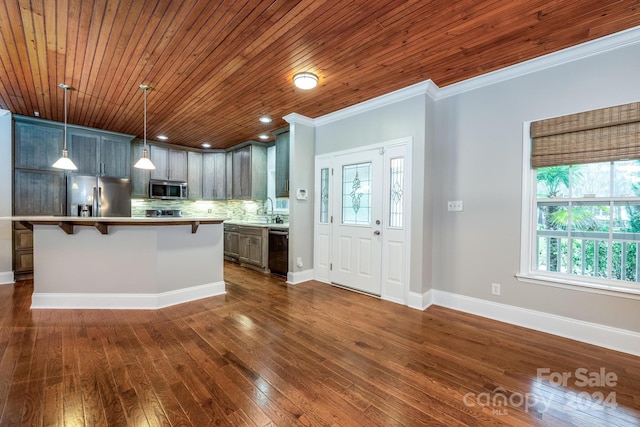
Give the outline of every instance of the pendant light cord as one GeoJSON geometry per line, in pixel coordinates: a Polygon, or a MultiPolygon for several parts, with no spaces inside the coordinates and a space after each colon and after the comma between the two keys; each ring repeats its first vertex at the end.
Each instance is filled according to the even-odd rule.
{"type": "Polygon", "coordinates": [[[144,92],[144,141],[144,146],[146,150],[147,142],[147,93],[148,88],[144,87],[146,88],[143,88],[144,92]]]}
{"type": "Polygon", "coordinates": [[[63,87],[64,93],[64,134],[63,147],[65,151],[67,148],[67,95],[68,87],[64,86],[66,87],[63,87]]]}

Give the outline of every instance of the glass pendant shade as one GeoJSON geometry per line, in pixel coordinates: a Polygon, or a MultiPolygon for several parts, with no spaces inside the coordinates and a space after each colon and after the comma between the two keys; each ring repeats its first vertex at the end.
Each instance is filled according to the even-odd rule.
{"type": "Polygon", "coordinates": [[[77,170],[76,166],[68,156],[67,141],[67,91],[72,88],[71,86],[61,83],[60,82],[59,87],[63,89],[64,93],[64,126],[63,145],[62,156],[51,166],[59,169],[70,170],[77,170]]]}
{"type": "Polygon", "coordinates": [[[140,169],[151,170],[156,169],[154,165],[151,161],[148,156],[148,150],[144,147],[143,150],[142,157],[135,163],[134,167],[140,169]]]}
{"type": "Polygon", "coordinates": [[[76,166],[68,156],[68,151],[65,147],[62,152],[62,157],[57,160],[52,166],[55,168],[67,170],[77,170],[76,166]]]}
{"type": "Polygon", "coordinates": [[[144,122],[143,149],[141,158],[134,164],[135,168],[147,170],[152,170],[156,168],[149,158],[148,154],[146,138],[147,131],[146,127],[147,105],[147,91],[152,88],[148,85],[142,84],[139,86],[144,92],[144,122]]]}

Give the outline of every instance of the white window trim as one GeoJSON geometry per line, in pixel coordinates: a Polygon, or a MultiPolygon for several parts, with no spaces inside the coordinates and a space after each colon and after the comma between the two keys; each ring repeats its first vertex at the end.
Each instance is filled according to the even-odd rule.
{"type": "Polygon", "coordinates": [[[522,143],[523,148],[522,167],[521,247],[521,251],[519,272],[515,277],[521,282],[554,287],[577,291],[593,293],[640,300],[640,289],[634,289],[623,286],[588,282],[579,280],[579,276],[574,276],[570,279],[567,275],[560,275],[556,276],[552,273],[539,274],[531,268],[536,250],[532,230],[533,213],[536,209],[536,201],[532,193],[535,176],[530,164],[531,149],[530,122],[524,122],[523,127],[522,143]]]}

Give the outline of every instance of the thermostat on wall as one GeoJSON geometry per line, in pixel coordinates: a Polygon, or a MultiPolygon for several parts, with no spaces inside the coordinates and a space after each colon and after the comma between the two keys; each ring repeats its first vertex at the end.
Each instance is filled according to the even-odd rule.
{"type": "Polygon", "coordinates": [[[297,189],[296,194],[296,199],[299,200],[308,200],[308,194],[306,189],[297,189]]]}

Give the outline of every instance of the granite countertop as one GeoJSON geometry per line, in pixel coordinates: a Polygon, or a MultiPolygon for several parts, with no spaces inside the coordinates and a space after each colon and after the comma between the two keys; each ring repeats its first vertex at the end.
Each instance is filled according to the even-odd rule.
{"type": "Polygon", "coordinates": [[[227,224],[247,226],[260,227],[270,228],[277,229],[289,229],[289,223],[276,223],[256,222],[236,220],[227,220],[223,223],[227,224]]]}
{"type": "Polygon", "coordinates": [[[229,218],[205,217],[174,217],[170,216],[164,217],[89,217],[67,216],[45,216],[39,215],[37,216],[22,216],[0,217],[0,220],[32,222],[47,222],[51,223],[64,222],[85,223],[106,222],[114,224],[145,223],[153,224],[154,223],[189,223],[193,222],[210,223],[221,223],[229,218]]]}

